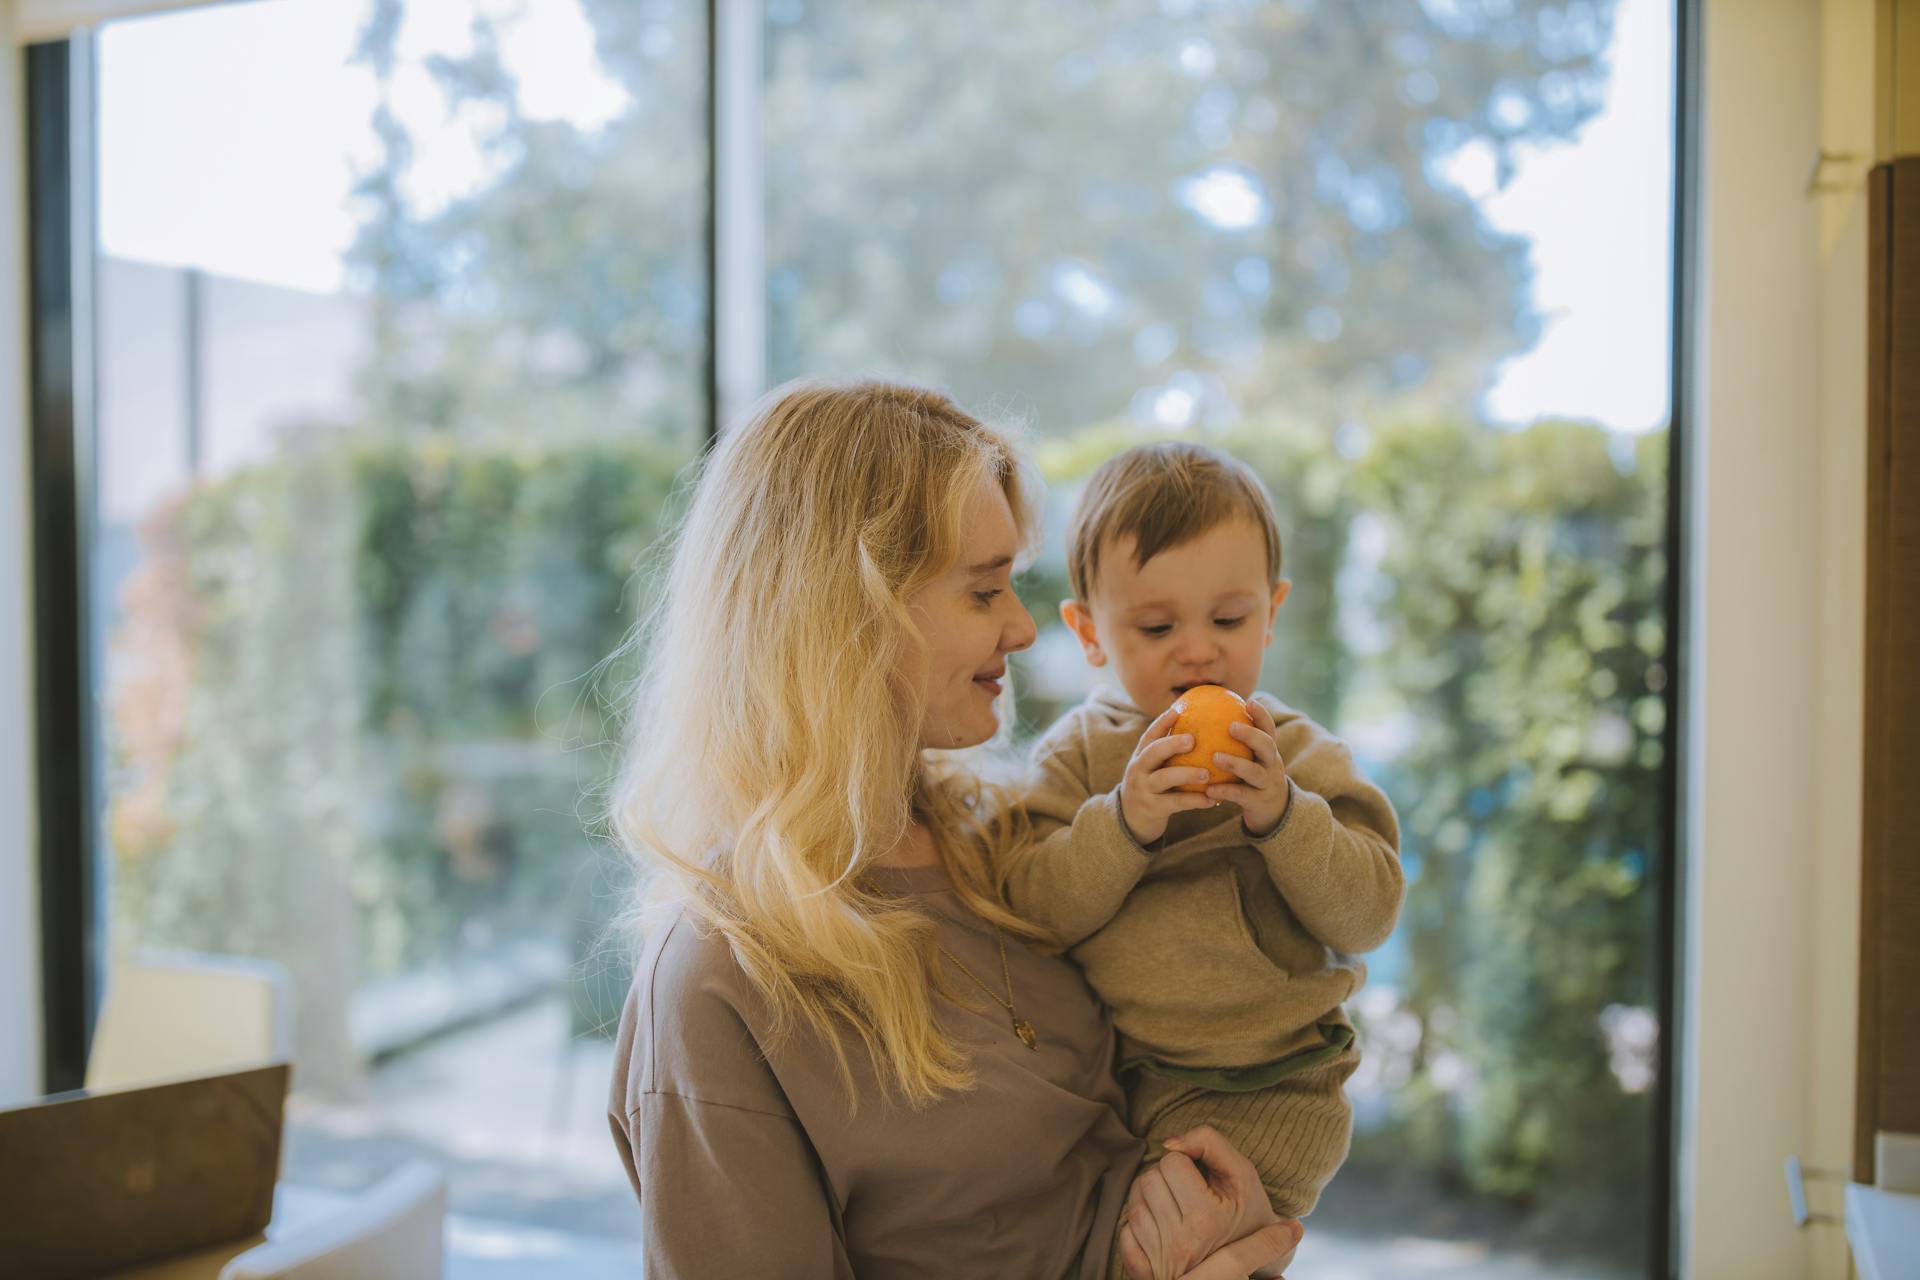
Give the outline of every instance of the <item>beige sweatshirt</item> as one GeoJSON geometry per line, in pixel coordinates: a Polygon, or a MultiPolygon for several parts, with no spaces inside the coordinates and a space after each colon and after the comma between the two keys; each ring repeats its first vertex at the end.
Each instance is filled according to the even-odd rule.
{"type": "MultiPolygon", "coordinates": [[[[915,1112],[888,1100],[877,1087],[864,1048],[848,1042],[862,1103],[851,1117],[829,1047],[803,1034],[779,1047],[770,1042],[768,1014],[722,939],[704,937],[682,916],[649,937],[619,1027],[610,1112],[613,1135],[641,1203],[647,1275],[658,1280],[717,1277],[763,1280],[1020,1277],[1104,1280],[1121,1207],[1145,1147],[1125,1129],[1113,1067],[1115,1038],[1107,1015],[1074,965],[1008,940],[1006,953],[1017,1009],[1037,1030],[1037,1052],[1016,1040],[1006,1011],[980,994],[976,1010],[945,1006],[978,1075],[978,1087],[915,1112]]],[[[882,890],[906,895],[936,919],[939,943],[982,980],[1000,982],[1002,970],[994,933],[961,905],[941,868],[869,872],[882,890]]]]}
{"type": "Polygon", "coordinates": [[[1326,1043],[1321,1025],[1350,1026],[1341,1005],[1365,980],[1365,965],[1354,956],[1381,946],[1393,929],[1404,895],[1397,820],[1387,796],[1360,774],[1347,747],[1311,720],[1261,691],[1254,695],[1274,716],[1277,744],[1289,776],[1290,804],[1276,828],[1259,841],[1247,836],[1237,805],[1174,814],[1163,837],[1147,847],[1136,842],[1120,817],[1119,790],[1125,767],[1149,720],[1118,691],[1104,686],[1055,724],[1035,746],[1024,800],[1041,843],[1010,871],[1009,896],[1019,912],[1055,931],[1112,1013],[1126,1060],[1142,1056],[1180,1068],[1243,1068],[1268,1064],[1326,1043]]]}

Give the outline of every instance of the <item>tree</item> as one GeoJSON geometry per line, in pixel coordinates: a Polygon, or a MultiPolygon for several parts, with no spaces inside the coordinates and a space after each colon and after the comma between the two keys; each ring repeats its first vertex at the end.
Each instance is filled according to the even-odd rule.
{"type": "Polygon", "coordinates": [[[705,259],[704,72],[696,5],[650,2],[613,5],[597,15],[603,48],[624,47],[630,110],[598,132],[527,117],[500,56],[498,17],[476,12],[471,53],[432,60],[431,72],[494,166],[496,177],[479,190],[429,214],[416,209],[405,184],[415,147],[390,102],[402,8],[400,0],[373,0],[356,56],[372,68],[383,90],[374,122],[384,160],[357,185],[364,220],[349,263],[378,310],[375,343],[362,386],[368,417],[398,432],[449,431],[465,436],[542,438],[618,434],[642,429],[692,456],[704,434],[705,259]]]}
{"type": "MultiPolygon", "coordinates": [[[[1366,0],[1272,4],[818,4],[768,3],[765,140],[771,369],[776,380],[804,372],[885,368],[950,385],[971,406],[1028,411],[1048,433],[1110,418],[1144,395],[1171,421],[1280,413],[1325,425],[1367,419],[1389,404],[1464,413],[1495,363],[1533,338],[1525,242],[1497,234],[1442,173],[1447,156],[1474,147],[1504,169],[1518,144],[1568,136],[1599,104],[1612,7],[1603,0],[1366,0]]],[[[585,0],[601,64],[633,97],[629,111],[594,132],[525,118],[499,53],[501,17],[479,12],[472,53],[432,65],[450,100],[468,109],[498,176],[446,210],[416,216],[403,197],[408,140],[385,114],[386,163],[363,188],[372,208],[356,255],[388,298],[420,320],[393,328],[371,388],[376,402],[400,415],[469,430],[617,429],[648,401],[694,416],[703,339],[704,35],[700,6],[666,0],[585,0]]],[[[398,0],[377,0],[361,52],[381,77],[391,77],[398,0]]]]}

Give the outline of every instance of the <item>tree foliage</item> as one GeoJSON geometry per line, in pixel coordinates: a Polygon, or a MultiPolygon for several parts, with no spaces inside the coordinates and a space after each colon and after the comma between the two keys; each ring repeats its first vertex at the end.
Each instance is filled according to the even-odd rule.
{"type": "MultiPolygon", "coordinates": [[[[1108,419],[1169,392],[1200,421],[1285,417],[1322,426],[1396,410],[1466,413],[1494,364],[1534,339],[1526,241],[1493,230],[1447,168],[1464,155],[1504,172],[1521,144],[1568,137],[1601,102],[1613,8],[1603,0],[1295,0],[1291,3],[774,3],[767,5],[763,124],[769,360],[773,377],[884,369],[947,384],[968,404],[1028,414],[1049,434],[1108,419]]],[[[677,0],[586,0],[600,66],[632,99],[618,117],[590,129],[526,117],[501,55],[501,17],[476,10],[472,51],[428,68],[492,165],[490,180],[444,209],[418,210],[404,195],[415,147],[390,111],[382,116],[386,163],[362,184],[368,212],[355,260],[393,311],[369,392],[397,420],[459,430],[626,429],[640,414],[691,440],[704,355],[705,43],[700,7],[677,0]]],[[[377,0],[361,54],[384,79],[392,76],[401,0],[377,0]]]]}

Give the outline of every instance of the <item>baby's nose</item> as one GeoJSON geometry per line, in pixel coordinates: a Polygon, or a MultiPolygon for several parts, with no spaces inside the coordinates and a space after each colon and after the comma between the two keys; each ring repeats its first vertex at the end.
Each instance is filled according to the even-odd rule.
{"type": "Polygon", "coordinates": [[[1188,634],[1181,642],[1176,651],[1180,660],[1196,665],[1200,665],[1210,660],[1213,654],[1213,644],[1203,636],[1188,634]]]}

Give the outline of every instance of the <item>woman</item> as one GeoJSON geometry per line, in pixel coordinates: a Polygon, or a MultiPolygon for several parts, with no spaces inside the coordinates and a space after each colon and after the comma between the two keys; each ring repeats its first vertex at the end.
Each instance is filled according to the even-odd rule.
{"type": "Polygon", "coordinates": [[[986,743],[999,733],[1007,654],[1032,644],[1034,628],[1009,583],[1035,532],[1035,486],[1009,441],[934,392],[879,383],[800,383],[776,390],[705,462],[658,601],[637,641],[645,656],[611,817],[622,842],[652,874],[643,953],[620,1027],[610,1120],[642,1205],[654,1276],[1101,1277],[1111,1274],[1237,1276],[1290,1259],[1299,1224],[1276,1221],[1246,1161],[1204,1129],[1135,1180],[1144,1148],[1121,1124],[1108,1017],[1069,961],[1033,950],[1048,939],[1005,907],[995,872],[1020,849],[1024,827],[997,789],[942,752],[986,743]]]}

